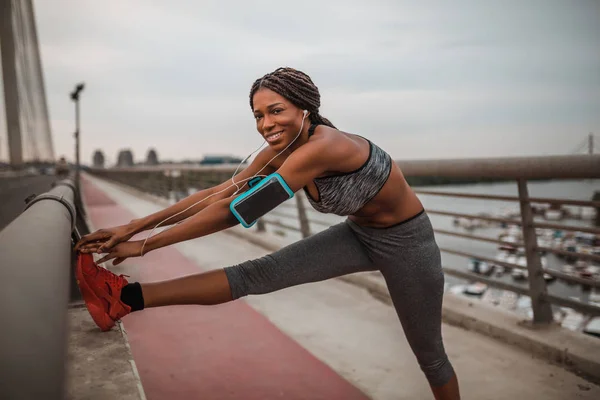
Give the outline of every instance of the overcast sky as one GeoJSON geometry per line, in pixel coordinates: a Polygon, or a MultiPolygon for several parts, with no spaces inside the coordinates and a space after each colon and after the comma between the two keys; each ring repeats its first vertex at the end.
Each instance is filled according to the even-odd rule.
{"type": "Polygon", "coordinates": [[[228,154],[244,156],[261,144],[247,99],[253,80],[283,65],[308,72],[321,91],[321,112],[342,130],[368,137],[398,159],[476,157],[569,154],[593,131],[600,137],[600,1],[579,1],[399,1],[308,0],[290,1],[34,0],[56,154],[73,158],[74,106],[67,95],[80,80],[87,84],[82,97],[82,159],[89,163],[94,150],[102,148],[109,162],[114,162],[119,149],[131,148],[137,161],[144,159],[149,148],[156,148],[160,159],[202,158],[205,154],[228,154]]]}

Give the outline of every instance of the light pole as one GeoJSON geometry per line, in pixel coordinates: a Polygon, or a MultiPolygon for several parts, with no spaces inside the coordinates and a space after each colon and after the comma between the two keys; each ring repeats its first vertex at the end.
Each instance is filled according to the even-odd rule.
{"type": "Polygon", "coordinates": [[[75,102],[76,128],[74,136],[75,138],[75,156],[76,160],[75,181],[76,188],[79,194],[80,176],[80,143],[79,139],[80,127],[79,99],[79,94],[83,91],[84,87],[84,83],[81,83],[76,86],[74,91],[70,95],[71,99],[75,102]]]}

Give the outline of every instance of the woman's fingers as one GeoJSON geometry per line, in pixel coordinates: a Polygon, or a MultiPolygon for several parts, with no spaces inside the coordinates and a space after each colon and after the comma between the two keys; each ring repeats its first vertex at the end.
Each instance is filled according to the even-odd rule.
{"type": "Polygon", "coordinates": [[[94,252],[101,253],[106,251],[110,249],[114,246],[121,242],[121,238],[113,234],[114,235],[105,235],[101,237],[91,238],[86,238],[86,242],[79,242],[75,249],[84,252],[94,252]]]}
{"type": "Polygon", "coordinates": [[[104,236],[100,231],[98,231],[84,236],[79,240],[76,246],[76,249],[88,243],[96,241],[100,239],[104,236]]]}
{"type": "Polygon", "coordinates": [[[110,249],[121,241],[120,238],[115,235],[113,235],[103,244],[101,244],[97,250],[98,253],[101,253],[103,250],[110,249]]]}
{"type": "Polygon", "coordinates": [[[101,246],[100,245],[106,241],[102,240],[96,240],[98,241],[89,242],[85,244],[82,245],[81,248],[85,248],[101,246]]]}
{"type": "Polygon", "coordinates": [[[75,250],[79,250],[80,247],[91,242],[94,242],[102,239],[106,239],[107,237],[107,233],[102,230],[100,230],[93,233],[91,233],[82,237],[78,242],[75,247],[75,250]]]}
{"type": "Polygon", "coordinates": [[[108,261],[114,258],[116,258],[116,254],[112,252],[110,253],[101,258],[97,261],[95,262],[98,264],[108,261]]]}
{"type": "Polygon", "coordinates": [[[84,253],[90,253],[96,252],[101,245],[102,245],[103,241],[95,241],[97,242],[88,243],[83,245],[79,247],[78,251],[84,253]]]}

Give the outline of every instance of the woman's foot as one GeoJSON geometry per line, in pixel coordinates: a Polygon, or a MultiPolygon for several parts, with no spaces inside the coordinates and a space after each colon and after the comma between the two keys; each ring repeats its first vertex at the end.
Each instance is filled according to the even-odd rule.
{"type": "Polygon", "coordinates": [[[102,331],[109,331],[115,324],[120,319],[131,312],[131,308],[121,301],[121,292],[123,288],[128,282],[123,275],[117,275],[106,269],[96,265],[91,254],[84,254],[80,253],[78,259],[76,270],[76,276],[79,287],[87,308],[91,316],[94,321],[102,331]]]}

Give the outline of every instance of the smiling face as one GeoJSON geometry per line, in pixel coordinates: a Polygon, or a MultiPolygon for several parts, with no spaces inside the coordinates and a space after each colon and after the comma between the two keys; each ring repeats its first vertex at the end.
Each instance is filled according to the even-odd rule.
{"type": "Polygon", "coordinates": [[[254,116],[257,124],[257,130],[274,150],[282,150],[291,142],[295,139],[301,129],[303,116],[304,116],[303,110],[296,106],[285,98],[272,90],[266,88],[262,88],[253,95],[254,116]]]}

